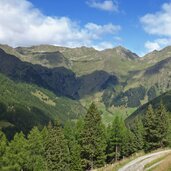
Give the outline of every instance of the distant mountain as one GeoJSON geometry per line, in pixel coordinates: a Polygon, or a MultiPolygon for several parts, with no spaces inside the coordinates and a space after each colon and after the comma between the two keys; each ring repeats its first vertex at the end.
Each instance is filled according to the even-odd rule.
{"type": "Polygon", "coordinates": [[[131,111],[144,104],[165,92],[171,89],[171,47],[167,47],[160,51],[155,51],[148,54],[141,58],[134,53],[123,47],[119,46],[111,49],[107,49],[102,51],[98,51],[93,48],[82,47],[78,48],[70,48],[47,45],[43,45],[37,46],[12,48],[6,45],[0,45],[1,50],[0,53],[0,72],[6,75],[13,80],[36,84],[39,86],[54,92],[57,96],[64,96],[73,99],[79,100],[85,106],[92,101],[96,101],[100,109],[112,115],[116,110],[121,109],[122,113],[129,114],[128,110],[131,109],[131,111]]]}
{"type": "Polygon", "coordinates": [[[145,55],[142,59],[148,63],[150,64],[154,64],[161,61],[162,60],[167,59],[165,58],[171,57],[171,46],[167,46],[169,47],[166,47],[163,49],[159,51],[155,50],[152,52],[145,55]]]}
{"type": "Polygon", "coordinates": [[[22,60],[25,61],[35,64],[40,64],[44,66],[52,68],[62,66],[66,68],[70,69],[78,75],[84,75],[89,74],[97,70],[102,70],[111,73],[116,73],[119,75],[124,75],[130,70],[137,65],[138,65],[138,56],[130,51],[120,46],[112,49],[108,49],[103,51],[98,51],[93,48],[82,47],[78,48],[68,48],[48,45],[44,45],[29,47],[19,47],[14,49],[10,49],[9,46],[1,45],[0,48],[1,48],[7,53],[16,56],[22,60]],[[55,62],[52,62],[54,58],[55,62]]]}
{"type": "Polygon", "coordinates": [[[116,76],[110,74],[104,71],[96,71],[88,75],[77,77],[76,76],[72,71],[67,69],[63,67],[53,68],[47,68],[40,65],[34,65],[30,63],[21,61],[16,57],[12,55],[10,55],[6,53],[2,50],[0,48],[0,61],[1,59],[0,68],[0,72],[4,74],[10,78],[16,81],[20,81],[35,84],[39,86],[50,90],[54,92],[56,95],[70,97],[68,98],[75,99],[79,99],[86,95],[91,95],[91,94],[102,90],[108,87],[108,85],[114,85],[118,84],[118,80],[116,76]]]}

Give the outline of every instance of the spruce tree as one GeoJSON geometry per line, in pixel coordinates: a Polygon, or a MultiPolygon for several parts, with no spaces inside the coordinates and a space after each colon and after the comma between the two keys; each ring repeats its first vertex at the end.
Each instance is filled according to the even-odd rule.
{"type": "Polygon", "coordinates": [[[70,121],[68,121],[65,125],[64,130],[65,138],[66,138],[69,149],[70,157],[70,171],[80,171],[82,170],[81,159],[80,155],[81,149],[80,145],[78,144],[78,140],[76,138],[76,127],[75,123],[74,123],[70,121]]]}
{"type": "Polygon", "coordinates": [[[30,132],[28,136],[28,148],[30,156],[29,161],[29,166],[30,170],[37,171],[45,171],[46,169],[46,165],[44,155],[45,151],[43,143],[44,140],[42,135],[40,131],[39,131],[37,127],[34,127],[30,132]]]}
{"type": "Polygon", "coordinates": [[[105,155],[106,144],[104,127],[101,120],[101,117],[94,103],[92,103],[89,108],[87,113],[85,116],[84,121],[84,125],[83,130],[81,134],[81,147],[82,147],[81,151],[81,155],[83,167],[85,170],[88,169],[92,169],[94,168],[103,166],[105,163],[106,156],[105,155]]]}
{"type": "Polygon", "coordinates": [[[156,118],[152,105],[149,105],[144,117],[143,123],[145,132],[145,150],[147,151],[155,149],[159,146],[157,146],[158,143],[156,137],[157,137],[156,135],[158,134],[156,128],[156,118]]]}
{"type": "Polygon", "coordinates": [[[64,136],[63,131],[59,122],[57,122],[53,125],[55,126],[49,125],[48,128],[48,135],[46,139],[45,150],[45,154],[47,165],[47,167],[48,171],[68,171],[69,169],[69,160],[70,162],[69,155],[69,150],[67,144],[67,143],[64,136]]]}
{"type": "Polygon", "coordinates": [[[159,147],[164,147],[164,146],[168,145],[167,137],[169,129],[169,119],[167,111],[166,111],[165,107],[161,101],[159,108],[158,106],[158,108],[156,112],[156,128],[158,132],[158,139],[159,147]]]}
{"type": "Polygon", "coordinates": [[[161,103],[158,109],[154,112],[151,105],[149,106],[147,111],[145,115],[144,121],[145,135],[145,150],[149,151],[152,150],[157,149],[157,148],[166,146],[168,144],[167,139],[168,132],[169,128],[169,120],[168,115],[165,108],[163,104],[161,103]]]}

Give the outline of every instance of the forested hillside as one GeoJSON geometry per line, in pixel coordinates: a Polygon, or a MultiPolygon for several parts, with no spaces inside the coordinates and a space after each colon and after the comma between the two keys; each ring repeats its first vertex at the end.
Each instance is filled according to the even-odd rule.
{"type": "Polygon", "coordinates": [[[159,106],[161,102],[163,103],[165,107],[168,112],[171,112],[171,91],[169,91],[157,97],[151,101],[150,101],[139,108],[129,116],[126,120],[128,123],[132,121],[136,118],[140,117],[144,117],[143,116],[147,110],[149,104],[151,104],[155,109],[159,107],[157,106],[159,106]]]}
{"type": "Polygon", "coordinates": [[[44,88],[48,89],[58,95],[80,100],[83,105],[88,104],[95,99],[98,103],[98,105],[108,116],[122,108],[125,116],[135,109],[167,91],[171,88],[170,73],[170,47],[166,47],[160,51],[155,51],[146,55],[142,58],[128,50],[120,46],[112,49],[108,49],[101,51],[96,50],[92,48],[83,47],[77,48],[69,48],[47,45],[42,45],[38,46],[13,48],[6,45],[0,45],[1,49],[0,57],[1,59],[1,64],[0,71],[15,80],[22,81],[29,83],[33,83],[44,88]]]}
{"type": "Polygon", "coordinates": [[[46,90],[35,85],[23,83],[17,83],[0,74],[0,127],[7,133],[9,137],[16,131],[22,131],[26,133],[34,126],[41,127],[45,125],[51,120],[60,119],[62,123],[68,120],[76,119],[85,114],[85,109],[76,101],[69,99],[65,97],[58,97],[50,91],[46,90]]]}
{"type": "Polygon", "coordinates": [[[48,126],[40,130],[35,126],[26,137],[23,133],[16,133],[12,141],[8,142],[5,135],[0,130],[0,168],[2,171],[19,170],[25,170],[50,171],[54,170],[61,171],[91,170],[97,168],[102,167],[106,164],[114,163],[141,150],[148,152],[161,148],[171,146],[171,131],[169,117],[162,103],[161,103],[157,109],[153,109],[151,105],[149,105],[148,109],[144,115],[143,119],[137,119],[132,123],[130,127],[127,127],[121,117],[116,117],[111,125],[105,127],[102,122],[100,113],[94,103],[92,103],[84,117],[80,118],[77,122],[69,121],[65,124],[64,129],[61,125],[59,121],[49,122],[48,126]]]}

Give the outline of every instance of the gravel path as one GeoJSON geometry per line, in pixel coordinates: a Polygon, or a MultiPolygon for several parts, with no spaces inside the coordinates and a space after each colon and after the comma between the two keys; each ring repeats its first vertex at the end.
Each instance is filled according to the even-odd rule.
{"type": "Polygon", "coordinates": [[[136,159],[130,162],[118,170],[119,171],[144,171],[144,169],[145,165],[149,163],[158,158],[162,157],[167,154],[170,153],[171,153],[171,150],[162,150],[164,151],[157,152],[143,156],[136,159]]]}

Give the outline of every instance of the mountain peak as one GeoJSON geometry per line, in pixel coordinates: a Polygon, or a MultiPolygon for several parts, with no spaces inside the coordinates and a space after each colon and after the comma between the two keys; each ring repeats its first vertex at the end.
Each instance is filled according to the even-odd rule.
{"type": "Polygon", "coordinates": [[[103,51],[105,52],[109,52],[107,53],[115,54],[120,57],[122,57],[130,60],[134,60],[139,59],[139,56],[135,53],[134,53],[122,46],[118,46],[111,49],[107,49],[103,51]]]}

